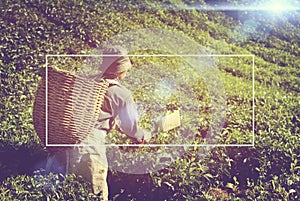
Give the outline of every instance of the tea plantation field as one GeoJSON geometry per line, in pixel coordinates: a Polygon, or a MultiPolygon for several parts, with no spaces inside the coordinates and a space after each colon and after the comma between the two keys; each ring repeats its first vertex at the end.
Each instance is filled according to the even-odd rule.
{"type": "MultiPolygon", "coordinates": [[[[112,131],[106,139],[115,146],[108,147],[108,158],[117,156],[121,160],[112,160],[108,178],[111,200],[154,200],[300,200],[300,194],[300,34],[299,10],[277,13],[261,10],[233,10],[209,9],[209,1],[201,0],[196,1],[176,0],[153,2],[149,1],[141,2],[118,0],[112,1],[82,0],[52,1],[30,0],[5,0],[0,2],[0,98],[0,200],[99,200],[92,192],[90,185],[77,175],[46,174],[45,169],[47,154],[34,129],[32,113],[35,94],[43,69],[51,65],[78,74],[96,73],[95,66],[101,62],[99,47],[111,44],[122,45],[128,49],[134,64],[133,68],[123,82],[132,92],[138,107],[141,128],[153,131],[153,119],[171,110],[179,109],[181,117],[181,126],[166,132],[157,132],[148,145],[138,147],[130,146],[131,141],[116,131],[112,131]],[[128,165],[128,161],[136,161],[138,167],[145,167],[139,174],[133,174],[136,169],[128,165]],[[122,153],[128,154],[124,159],[122,153]]],[[[247,5],[247,1],[243,1],[240,6],[247,5]]],[[[227,0],[231,5],[236,1],[227,0]]]]}

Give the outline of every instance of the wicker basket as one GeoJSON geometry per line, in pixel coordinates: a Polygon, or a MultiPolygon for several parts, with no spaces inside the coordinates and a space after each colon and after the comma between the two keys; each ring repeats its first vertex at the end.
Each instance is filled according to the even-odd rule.
{"type": "Polygon", "coordinates": [[[33,114],[34,126],[37,133],[49,152],[54,152],[63,150],[77,144],[87,136],[91,131],[99,114],[109,83],[102,79],[98,82],[66,72],[49,67],[47,75],[48,76],[47,83],[48,92],[46,97],[46,72],[44,72],[36,93],[35,98],[33,114]],[[46,101],[49,109],[46,112],[46,101]],[[48,132],[46,134],[46,128],[48,132]]]}

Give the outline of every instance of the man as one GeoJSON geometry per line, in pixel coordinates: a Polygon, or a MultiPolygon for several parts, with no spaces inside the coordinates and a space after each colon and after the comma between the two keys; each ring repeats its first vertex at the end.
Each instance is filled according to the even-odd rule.
{"type": "Polygon", "coordinates": [[[81,176],[92,184],[93,192],[96,194],[101,194],[103,200],[108,200],[107,172],[108,168],[105,146],[100,146],[105,144],[105,136],[113,128],[117,127],[119,131],[131,138],[137,143],[143,143],[150,140],[151,134],[138,127],[138,116],[136,106],[130,91],[119,82],[125,77],[128,70],[132,67],[132,63],[127,54],[126,50],[119,46],[112,46],[104,49],[102,53],[104,55],[102,63],[99,67],[102,73],[96,77],[106,79],[110,84],[104,99],[100,114],[94,129],[89,136],[80,143],[81,146],[77,146],[62,153],[51,156],[47,162],[47,170],[50,171],[72,173],[81,176]]]}

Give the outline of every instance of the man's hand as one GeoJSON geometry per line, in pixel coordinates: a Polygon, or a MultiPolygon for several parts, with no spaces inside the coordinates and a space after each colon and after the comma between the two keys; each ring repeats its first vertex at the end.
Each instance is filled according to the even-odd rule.
{"type": "Polygon", "coordinates": [[[145,132],[145,134],[141,140],[139,140],[135,138],[129,137],[131,140],[133,144],[145,144],[149,143],[150,139],[151,141],[152,135],[152,134],[148,132],[145,132]]]}
{"type": "Polygon", "coordinates": [[[149,142],[151,139],[152,138],[152,134],[149,132],[145,132],[145,134],[141,142],[140,143],[140,144],[144,144],[149,143],[149,142]]]}

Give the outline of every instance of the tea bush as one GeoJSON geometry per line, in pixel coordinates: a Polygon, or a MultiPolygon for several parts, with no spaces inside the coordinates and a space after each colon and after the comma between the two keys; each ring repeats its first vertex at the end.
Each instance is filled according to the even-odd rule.
{"type": "Polygon", "coordinates": [[[90,190],[91,189],[88,183],[87,183],[81,178],[74,175],[69,175],[65,176],[60,174],[45,174],[42,172],[36,172],[31,176],[23,175],[19,175],[15,177],[8,178],[2,182],[0,189],[1,193],[0,196],[1,200],[100,200],[100,198],[93,194],[90,190]]]}
{"type": "MultiPolygon", "coordinates": [[[[205,148],[199,147],[183,147],[185,153],[168,167],[156,172],[143,175],[128,175],[111,170],[109,174],[110,196],[112,200],[277,200],[300,200],[300,152],[299,141],[300,137],[299,76],[299,11],[277,17],[267,17],[266,13],[253,11],[218,11],[184,8],[202,5],[206,1],[160,1],[160,3],[127,1],[70,0],[66,1],[13,0],[1,2],[0,32],[0,91],[1,95],[0,110],[0,200],[97,200],[87,183],[75,175],[66,176],[43,172],[47,155],[34,130],[32,116],[34,96],[40,77],[40,72],[45,66],[47,54],[90,54],[97,47],[117,34],[144,28],[168,29],[188,37],[205,49],[202,53],[217,54],[254,54],[254,65],[251,57],[219,57],[214,60],[214,64],[219,70],[224,85],[226,97],[226,117],[220,133],[216,137],[221,144],[251,144],[255,138],[254,146],[235,147],[227,146],[205,148]],[[254,100],[251,88],[254,83],[254,100]],[[254,82],[252,72],[252,66],[254,70],[254,82]],[[255,135],[253,139],[252,128],[255,135]]],[[[168,143],[175,138],[191,137],[189,143],[202,144],[207,142],[209,127],[212,120],[212,98],[204,78],[178,58],[167,58],[134,57],[135,64],[141,68],[134,68],[132,78],[125,79],[125,85],[133,91],[134,99],[145,106],[146,115],[141,119],[140,126],[147,128],[152,127],[151,119],[164,111],[166,105],[171,101],[177,101],[184,113],[183,125],[180,129],[159,133],[150,143],[168,143]],[[163,84],[171,81],[181,88],[181,92],[166,100],[156,93],[158,80],[163,84]]],[[[84,58],[49,58],[49,63],[72,72],[78,72],[85,69],[84,58]]],[[[108,137],[114,143],[127,143],[126,139],[118,133],[111,133],[108,137]]],[[[150,49],[133,52],[137,54],[169,54],[150,49]]],[[[124,150],[142,153],[153,150],[146,147],[137,149],[126,147],[124,150]]]]}

